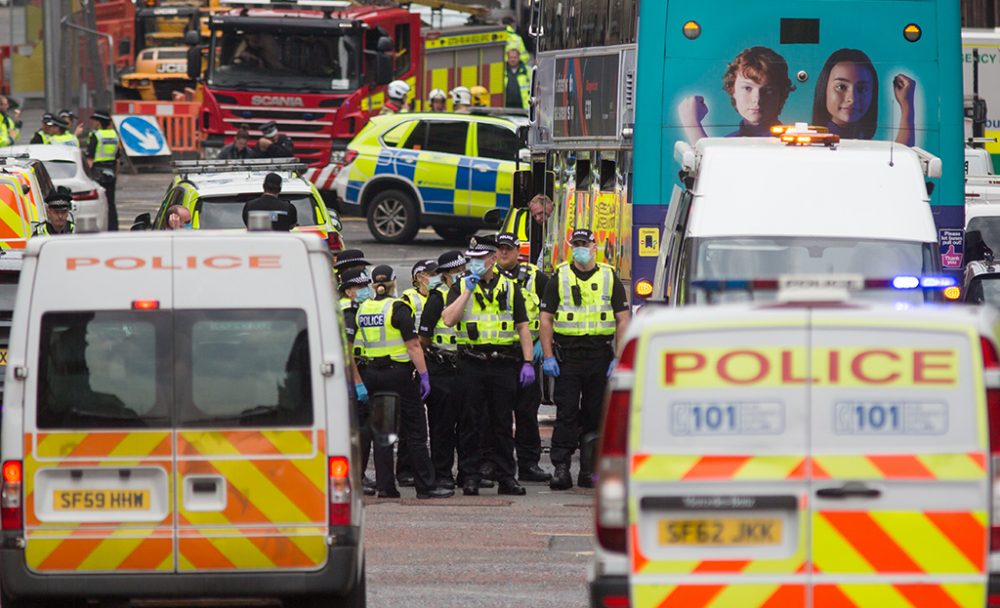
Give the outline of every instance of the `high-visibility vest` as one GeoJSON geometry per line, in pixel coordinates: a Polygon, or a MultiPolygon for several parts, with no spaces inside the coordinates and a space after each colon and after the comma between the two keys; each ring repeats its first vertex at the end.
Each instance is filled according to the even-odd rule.
{"type": "Polygon", "coordinates": [[[419,328],[421,316],[427,300],[427,297],[420,294],[418,290],[414,288],[411,288],[404,291],[401,295],[402,299],[408,303],[414,312],[415,326],[419,328]]]}
{"type": "Polygon", "coordinates": [[[612,268],[604,264],[598,264],[597,271],[587,281],[583,281],[574,273],[570,263],[566,262],[558,267],[554,280],[558,281],[559,304],[554,316],[553,329],[556,334],[571,336],[596,335],[613,335],[616,330],[615,314],[611,302],[614,283],[614,273],[612,268]],[[573,300],[573,286],[579,287],[580,299],[579,305],[573,300]]]}
{"type": "MultiPolygon", "coordinates": [[[[470,299],[471,301],[462,319],[457,325],[458,344],[467,345],[510,346],[517,340],[513,316],[513,300],[515,289],[513,281],[502,275],[498,275],[498,280],[491,292],[491,297],[487,297],[480,284],[476,285],[470,299]],[[474,323],[478,334],[474,338],[469,335],[470,329],[469,325],[474,323]]],[[[460,284],[460,295],[467,290],[463,280],[460,284]]]]}
{"type": "Polygon", "coordinates": [[[47,221],[37,225],[31,236],[63,235],[75,233],[75,225],[72,221],[68,221],[64,232],[55,233],[49,230],[50,225],[47,221]]]}
{"type": "Polygon", "coordinates": [[[391,320],[393,305],[400,300],[393,298],[384,298],[377,300],[366,300],[360,304],[357,314],[357,332],[355,341],[361,343],[365,357],[372,359],[388,357],[397,362],[410,362],[410,357],[400,331],[392,326],[391,320]]]}
{"type": "Polygon", "coordinates": [[[517,281],[521,288],[529,321],[529,327],[533,340],[537,339],[540,326],[540,299],[537,293],[537,277],[539,270],[535,265],[528,263],[521,263],[518,267],[517,281]]]}
{"type": "Polygon", "coordinates": [[[340,310],[343,312],[346,311],[352,307],[353,303],[352,298],[345,296],[341,296],[339,303],[340,310]]]}
{"type": "Polygon", "coordinates": [[[36,131],[35,135],[36,135],[41,139],[41,143],[46,145],[53,143],[51,136],[43,130],[39,129],[41,130],[36,131]]]}
{"type": "MultiPolygon", "coordinates": [[[[442,350],[453,352],[457,350],[458,340],[458,333],[456,327],[450,327],[445,324],[441,314],[434,329],[432,337],[432,342],[435,347],[442,350]]],[[[443,302],[447,302],[449,288],[443,284],[437,288],[441,295],[443,302]]]]}
{"type": "Polygon", "coordinates": [[[8,126],[5,116],[0,115],[0,147],[12,146],[14,143],[14,138],[8,126]]]}
{"type": "Polygon", "coordinates": [[[11,142],[10,145],[14,145],[17,141],[19,139],[20,133],[19,129],[14,119],[9,116],[3,115],[3,120],[6,124],[7,136],[11,142]]]}
{"type": "Polygon", "coordinates": [[[506,28],[507,34],[507,40],[505,46],[505,60],[506,58],[506,51],[513,49],[518,51],[521,61],[526,65],[531,62],[531,56],[527,49],[522,37],[517,33],[513,26],[507,24],[506,28]]]}
{"type": "Polygon", "coordinates": [[[92,132],[92,136],[96,138],[97,143],[93,160],[95,163],[112,162],[116,160],[119,142],[118,137],[114,129],[100,129],[92,132]]]}
{"type": "Polygon", "coordinates": [[[49,141],[45,143],[59,144],[76,147],[79,147],[79,143],[75,135],[71,133],[65,132],[64,133],[48,136],[49,141]]]}

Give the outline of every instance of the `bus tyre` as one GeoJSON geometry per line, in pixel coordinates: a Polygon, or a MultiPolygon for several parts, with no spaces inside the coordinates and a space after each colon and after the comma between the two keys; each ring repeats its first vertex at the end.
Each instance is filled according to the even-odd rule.
{"type": "Polygon", "coordinates": [[[448,243],[450,244],[467,245],[469,238],[478,232],[476,228],[445,226],[434,225],[433,228],[434,232],[448,243]]]}
{"type": "Polygon", "coordinates": [[[371,201],[367,210],[367,221],[370,232],[376,240],[383,243],[398,244],[403,244],[411,242],[419,229],[419,212],[416,204],[409,194],[400,190],[392,189],[378,193],[371,201]]]}

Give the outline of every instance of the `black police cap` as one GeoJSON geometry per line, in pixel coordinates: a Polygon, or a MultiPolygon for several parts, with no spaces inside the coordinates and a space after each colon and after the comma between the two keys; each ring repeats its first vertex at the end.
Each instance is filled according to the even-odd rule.
{"type": "Polygon", "coordinates": [[[370,277],[364,268],[360,267],[356,268],[349,268],[340,274],[340,282],[342,287],[352,287],[369,285],[372,282],[370,277]]]}
{"type": "Polygon", "coordinates": [[[437,271],[440,272],[455,269],[465,265],[468,262],[462,252],[457,250],[451,250],[440,255],[437,261],[437,271]]]}
{"type": "Polygon", "coordinates": [[[340,252],[337,257],[333,267],[339,271],[354,266],[367,266],[371,264],[366,260],[363,251],[356,249],[348,249],[340,252]]]}

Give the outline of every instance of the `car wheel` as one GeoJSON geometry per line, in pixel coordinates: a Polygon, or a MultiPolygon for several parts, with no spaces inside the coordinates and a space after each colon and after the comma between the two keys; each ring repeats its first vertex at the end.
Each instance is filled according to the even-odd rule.
{"type": "Polygon", "coordinates": [[[467,244],[470,237],[479,231],[475,228],[460,227],[444,226],[440,226],[434,225],[433,229],[436,234],[450,244],[456,244],[463,245],[467,244]]]}
{"type": "Polygon", "coordinates": [[[370,232],[377,241],[384,243],[399,244],[411,242],[419,229],[419,213],[416,204],[410,195],[402,191],[393,189],[384,191],[376,195],[369,204],[367,212],[367,221],[370,232]]]}

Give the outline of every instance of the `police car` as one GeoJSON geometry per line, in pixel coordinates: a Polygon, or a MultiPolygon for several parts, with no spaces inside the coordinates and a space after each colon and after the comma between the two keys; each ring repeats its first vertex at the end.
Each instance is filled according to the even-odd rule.
{"type": "Polygon", "coordinates": [[[0,591],[4,608],[82,605],[84,600],[276,598],[294,607],[365,606],[365,576],[357,412],[349,397],[346,361],[328,248],[318,239],[301,234],[221,231],[167,231],[148,233],[124,232],[32,239],[27,249],[15,308],[2,415],[0,517],[0,591]]]}
{"type": "Polygon", "coordinates": [[[704,606],[776,607],[837,606],[985,606],[994,553],[1000,529],[990,460],[1000,444],[1000,373],[998,312],[990,307],[897,306],[846,300],[846,292],[834,298],[834,280],[811,302],[786,291],[772,304],[732,304],[715,307],[649,307],[630,324],[623,355],[611,378],[600,442],[596,494],[596,555],[590,570],[591,605],[640,608],[704,606]]]}
{"type": "Polygon", "coordinates": [[[179,161],[173,163],[175,176],[165,194],[154,218],[145,213],[137,217],[135,223],[138,228],[164,229],[167,225],[168,209],[175,205],[182,205],[190,211],[192,216],[191,227],[196,230],[215,229],[244,229],[242,212],[245,203],[262,195],[264,177],[273,171],[283,178],[280,198],[292,203],[296,208],[299,225],[295,231],[318,234],[327,241],[330,251],[343,250],[342,225],[336,212],[327,208],[316,187],[302,176],[305,166],[294,159],[260,159],[254,160],[179,161]]]}
{"type": "Polygon", "coordinates": [[[64,186],[72,192],[74,220],[78,221],[84,217],[92,217],[96,222],[98,230],[107,230],[107,195],[105,189],[88,175],[84,166],[82,153],[79,147],[56,144],[34,144],[6,148],[5,153],[22,154],[43,164],[54,186],[64,186]]]}
{"type": "Polygon", "coordinates": [[[443,113],[406,113],[374,117],[348,147],[345,167],[338,172],[333,186],[338,198],[347,208],[360,211],[367,219],[370,232],[381,243],[410,243],[421,226],[430,226],[445,239],[460,242],[486,226],[484,215],[492,209],[509,209],[520,145],[515,124],[507,119],[487,116],[443,113]]]}

